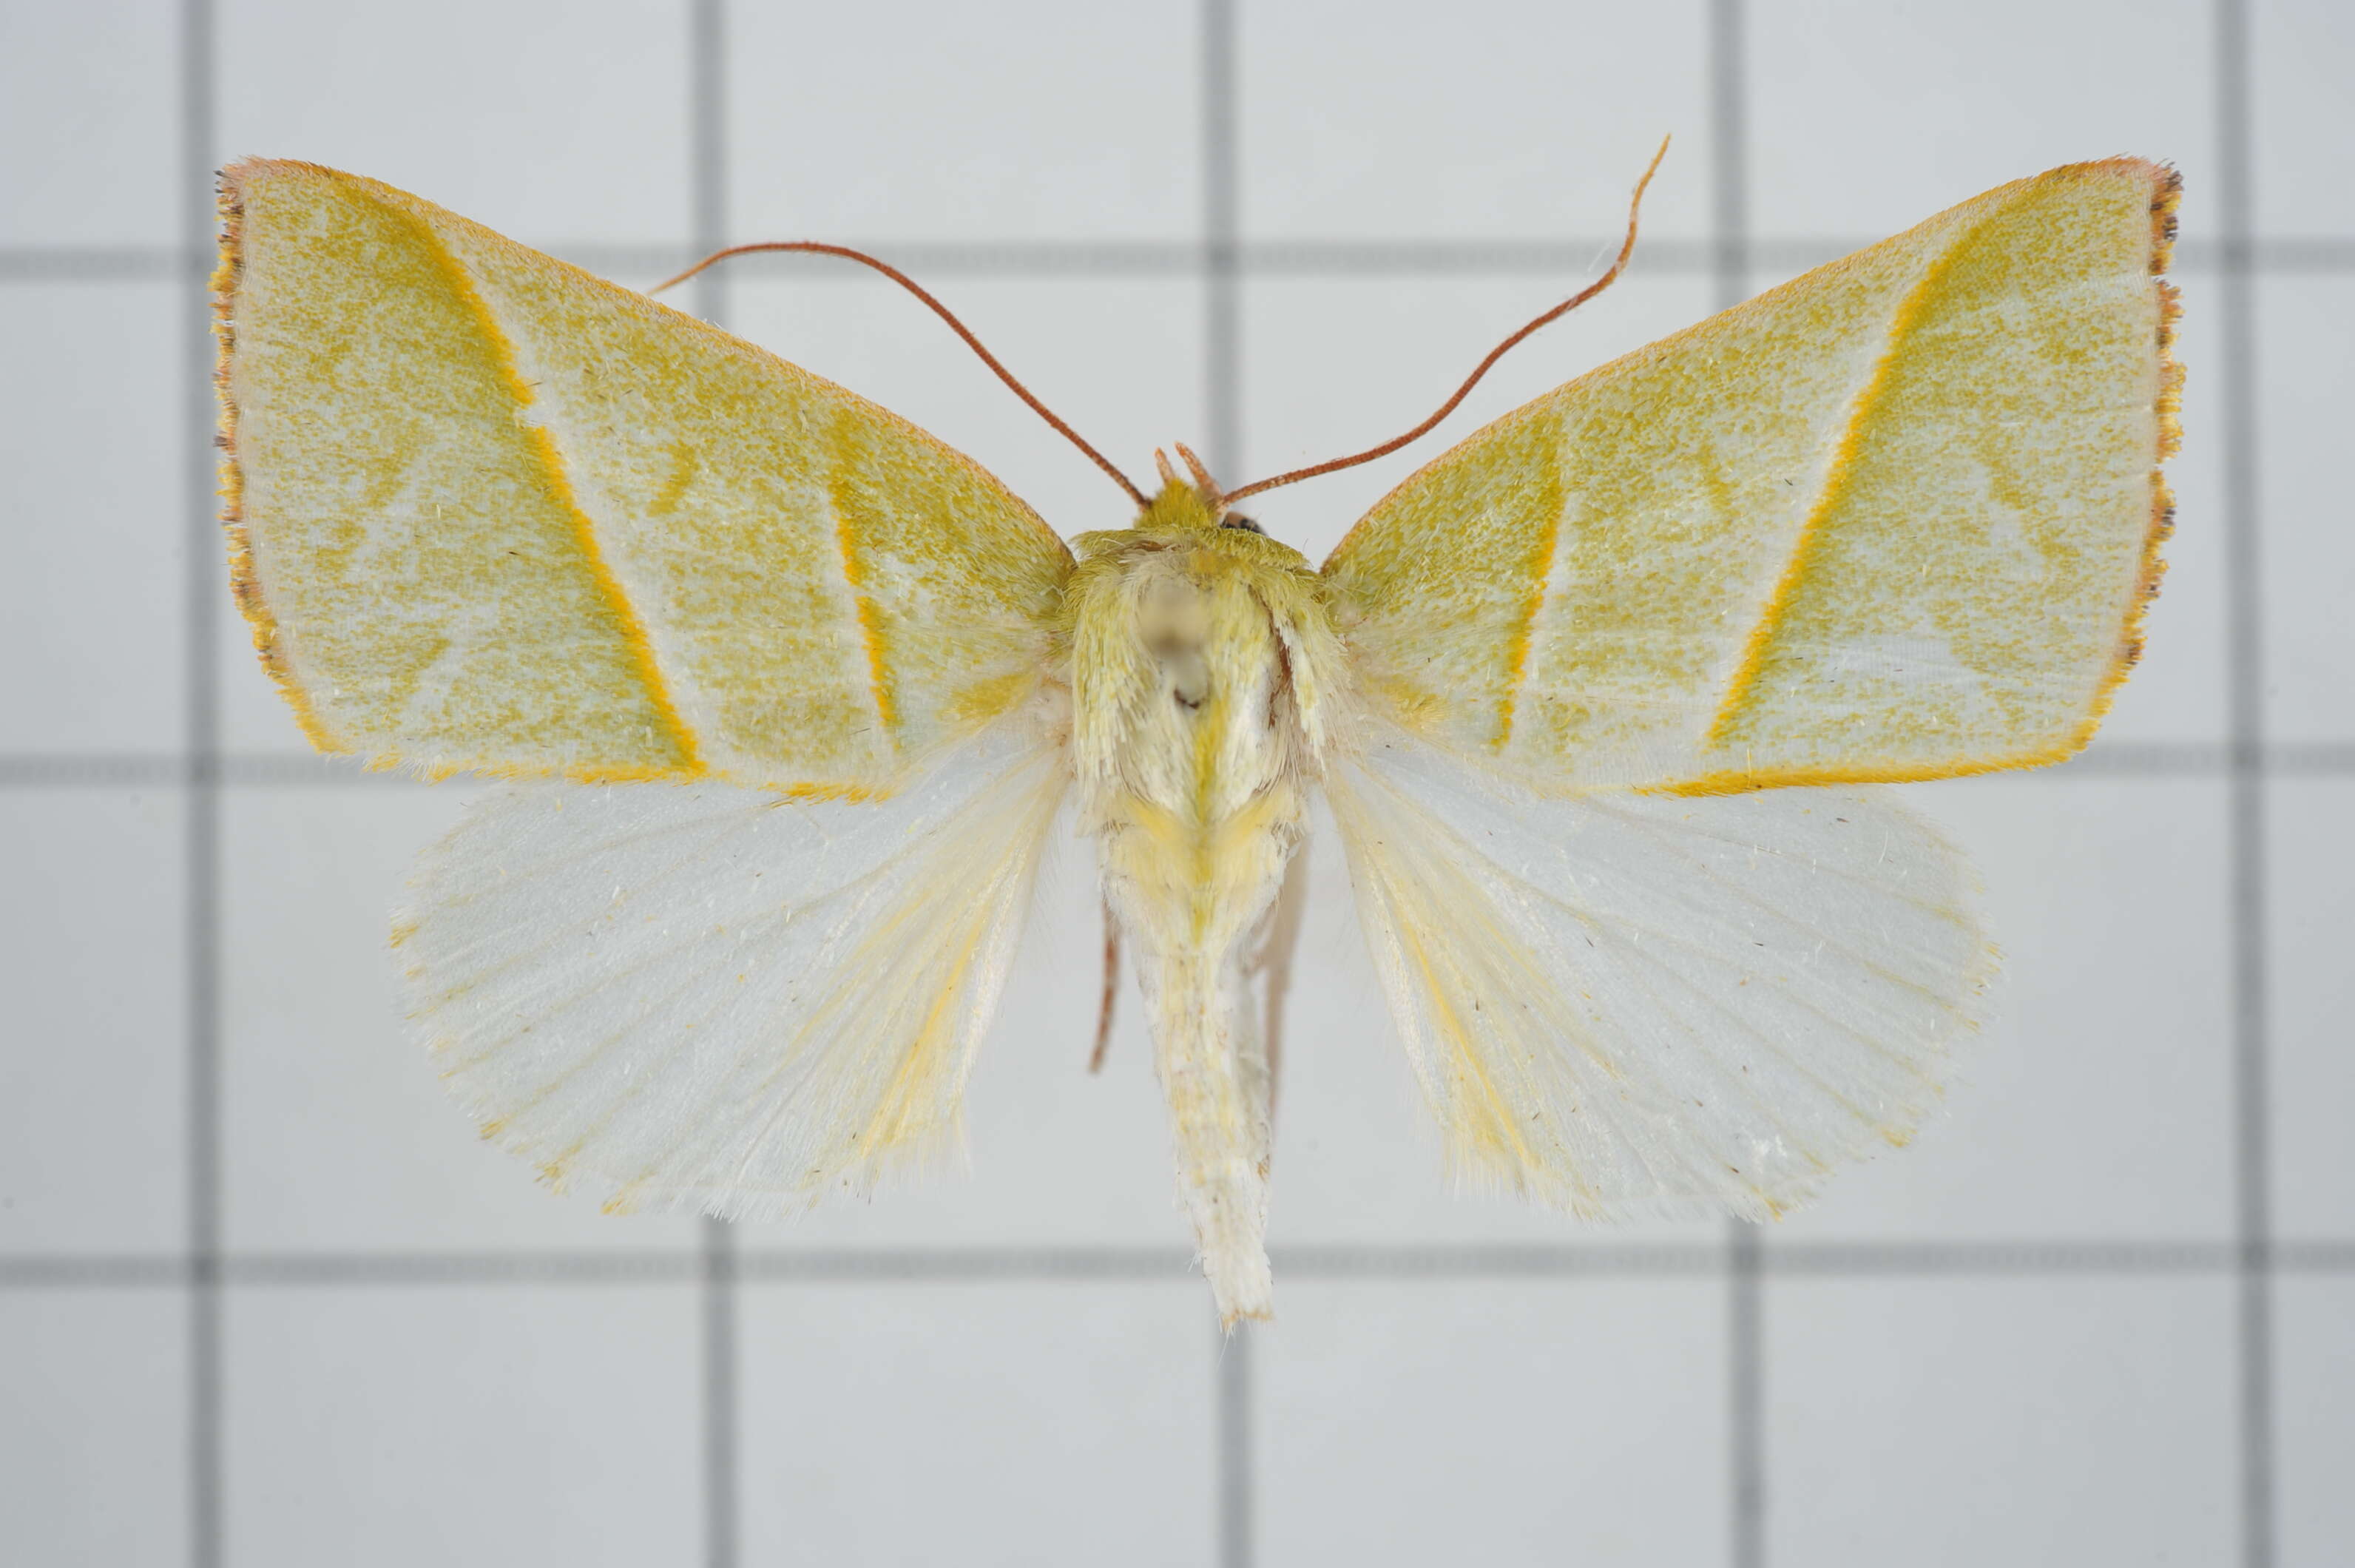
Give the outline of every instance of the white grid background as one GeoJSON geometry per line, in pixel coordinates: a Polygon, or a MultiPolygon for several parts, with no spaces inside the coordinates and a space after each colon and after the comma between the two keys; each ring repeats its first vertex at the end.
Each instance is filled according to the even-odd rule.
{"type": "MultiPolygon", "coordinates": [[[[11,607],[0,620],[0,1552],[18,1563],[2338,1563],[2355,1536],[2355,1174],[2350,807],[2355,807],[2355,545],[2337,471],[2355,373],[2355,23],[2324,2],[2032,0],[1838,7],[1745,4],[1010,5],[865,11],[709,1],[0,4],[0,298],[13,331],[0,395],[11,607]],[[211,489],[211,169],[240,153],[308,157],[379,176],[635,284],[729,240],[815,237],[873,246],[935,284],[1035,387],[1133,472],[1153,444],[1195,439],[1231,482],[1365,443],[1411,421],[1498,335],[1593,271],[1653,139],[1678,132],[1630,280],[1510,360],[1439,442],[1597,361],[2009,177],[2122,151],[2182,166],[2187,450],[2171,470],[2181,518],[2147,658],[2094,750],[2064,770],[1915,788],[1982,861],[2010,968],[2006,1012],[1938,1125],[1773,1231],[1657,1225],[1607,1232],[1445,1194],[1324,845],[1287,1056],[1273,1236],[1280,1322],[1221,1344],[1169,1198],[1163,1127],[1132,1009],[1102,1081],[1081,1073],[1094,1005],[1092,871],[1082,850],[1056,869],[972,1096],[972,1179],[777,1228],[601,1219],[473,1140],[398,1025],[381,930],[409,857],[453,818],[467,785],[427,789],[309,757],[248,653],[227,594],[211,489]]],[[[761,260],[705,286],[698,308],[912,417],[996,470],[1067,533],[1117,522],[1124,506],[911,304],[822,261],[761,260]]],[[[1261,519],[1315,557],[1422,453],[1269,498],[1261,519]]]]}

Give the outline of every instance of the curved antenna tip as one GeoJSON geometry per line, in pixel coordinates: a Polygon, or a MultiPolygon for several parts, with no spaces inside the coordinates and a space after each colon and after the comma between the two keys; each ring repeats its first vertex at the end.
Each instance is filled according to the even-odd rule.
{"type": "Polygon", "coordinates": [[[1623,242],[1610,268],[1593,283],[1525,324],[1493,348],[1453,394],[1432,415],[1400,436],[1362,452],[1284,473],[1241,486],[1224,496],[1227,503],[1293,483],[1356,466],[1388,455],[1427,433],[1454,411],[1504,355],[1535,332],[1596,296],[1619,278],[1631,258],[1637,236],[1637,219],[1645,192],[1668,150],[1670,138],[1665,136],[1633,190],[1623,242]]]}

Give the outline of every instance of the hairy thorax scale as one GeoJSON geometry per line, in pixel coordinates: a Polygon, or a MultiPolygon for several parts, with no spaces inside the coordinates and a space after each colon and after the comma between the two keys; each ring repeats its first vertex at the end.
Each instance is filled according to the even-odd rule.
{"type": "Polygon", "coordinates": [[[1082,826],[1098,839],[1104,894],[1132,945],[1178,1147],[1179,1189],[1226,1317],[1265,1315],[1268,1270],[1263,1244],[1267,1189],[1270,1076],[1249,987],[1275,898],[1304,831],[1305,787],[1317,777],[1334,723],[1341,656],[1318,577],[1299,553],[1217,514],[1195,489],[1172,482],[1129,529],[1082,536],[1064,611],[1082,826]]]}

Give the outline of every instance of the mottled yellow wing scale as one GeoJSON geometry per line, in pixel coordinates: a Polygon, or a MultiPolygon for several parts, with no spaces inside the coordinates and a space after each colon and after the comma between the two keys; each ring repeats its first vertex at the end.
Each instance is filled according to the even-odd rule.
{"type": "Polygon", "coordinates": [[[1838,1163],[1912,1136],[1980,1017],[1992,961],[1961,859],[1880,791],[1761,788],[1920,778],[2058,761],[2083,744],[2133,655],[2168,511],[2157,468],[2176,440],[2166,261],[2176,183],[2156,165],[2115,159],[2019,181],[1599,370],[1487,427],[1412,477],[1359,523],[1318,575],[1176,478],[1130,529],[1085,540],[1087,566],[988,475],[892,415],[711,328],[379,184],[300,164],[250,162],[226,171],[221,374],[235,581],[260,647],[316,744],[424,769],[706,782],[662,791],[519,785],[488,793],[426,867],[396,933],[421,1034],[482,1126],[559,1179],[599,1178],[615,1202],[778,1213],[942,1149],[1009,963],[1045,841],[1073,784],[1148,1000],[1180,1149],[1179,1182],[1224,1318],[1265,1314],[1271,1067],[1251,1002],[1269,912],[1303,832],[1301,787],[1323,781],[1382,980],[1461,1174],[1585,1213],[1783,1211],[1838,1163]]]}
{"type": "Polygon", "coordinates": [[[716,776],[758,785],[853,795],[897,788],[912,763],[1014,706],[1048,670],[1051,620],[1071,558],[1055,534],[989,475],[900,419],[722,333],[388,187],[304,164],[250,161],[224,173],[225,255],[218,281],[229,503],[239,593],[265,658],[317,746],[422,766],[604,779],[716,776]]]}
{"type": "Polygon", "coordinates": [[[2173,293],[2162,281],[2177,187],[2171,172],[2135,159],[2069,166],[2002,187],[1574,381],[1476,433],[1404,482],[1358,525],[1324,568],[1368,698],[1409,731],[1549,786],[1637,785],[1700,795],[1781,784],[1908,780],[2057,762],[2084,745],[2137,651],[2140,609],[2155,591],[2169,506],[2156,466],[2173,449],[2179,372],[2168,357],[2173,293]]]}

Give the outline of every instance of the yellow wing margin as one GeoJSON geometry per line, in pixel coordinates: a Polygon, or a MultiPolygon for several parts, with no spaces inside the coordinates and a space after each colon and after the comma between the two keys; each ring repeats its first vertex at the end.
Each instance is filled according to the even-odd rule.
{"type": "Polygon", "coordinates": [[[222,261],[216,277],[226,508],[234,583],[259,651],[315,746],[390,764],[605,780],[712,776],[816,795],[862,796],[893,790],[912,764],[1023,700],[1049,667],[1050,628],[1071,558],[1053,531],[980,467],[890,412],[711,327],[379,183],[301,163],[251,160],[222,173],[222,261]]]}
{"type": "Polygon", "coordinates": [[[1424,739],[1555,787],[1625,785],[1710,795],[1774,786],[1922,779],[2061,762],[2087,743],[2140,647],[2142,609],[2156,593],[2172,508],[2158,465],[2175,450],[2181,374],[2169,354],[2178,306],[2164,281],[2180,181],[2152,163],[2124,159],[2067,166],[2001,187],[1580,379],[1485,428],[1409,478],[1359,521],[1323,568],[1369,700],[1424,739]]]}

